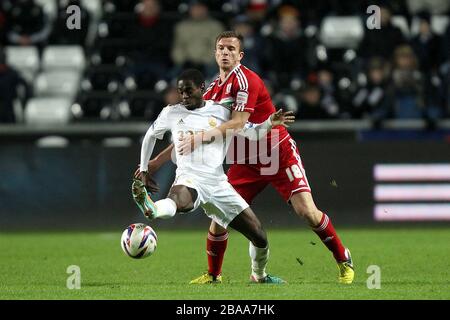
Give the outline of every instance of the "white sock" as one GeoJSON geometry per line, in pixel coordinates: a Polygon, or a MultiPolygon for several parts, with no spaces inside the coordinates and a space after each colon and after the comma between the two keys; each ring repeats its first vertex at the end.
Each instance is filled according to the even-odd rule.
{"type": "Polygon", "coordinates": [[[257,279],[261,279],[267,276],[266,271],[266,267],[268,262],[269,254],[269,249],[268,244],[266,248],[259,248],[254,246],[252,242],[250,242],[249,249],[249,253],[251,258],[252,264],[252,276],[253,276],[257,279]]]}
{"type": "Polygon", "coordinates": [[[155,214],[154,215],[155,218],[167,219],[173,217],[176,213],[177,209],[177,205],[176,204],[173,200],[169,198],[166,198],[155,202],[155,205],[157,210],[155,214]]]}

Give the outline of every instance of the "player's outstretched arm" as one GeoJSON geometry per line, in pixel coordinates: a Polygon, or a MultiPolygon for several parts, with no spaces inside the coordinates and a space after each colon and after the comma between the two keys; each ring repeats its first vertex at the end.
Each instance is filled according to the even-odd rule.
{"type": "Polygon", "coordinates": [[[289,124],[295,122],[295,116],[293,112],[294,111],[288,111],[284,112],[282,111],[284,110],[280,109],[278,111],[272,114],[269,118],[272,124],[272,127],[278,126],[280,125],[285,127],[289,127],[288,123],[289,124]]]}
{"type": "Polygon", "coordinates": [[[180,143],[177,149],[177,152],[182,155],[188,154],[201,144],[213,142],[217,138],[221,138],[226,137],[227,132],[231,132],[235,133],[243,129],[248,120],[250,113],[248,112],[233,111],[232,116],[230,120],[222,124],[218,127],[199,134],[187,136],[180,143]]]}
{"type": "Polygon", "coordinates": [[[258,140],[264,137],[273,127],[282,125],[280,126],[288,127],[288,124],[295,121],[295,117],[292,111],[283,112],[281,108],[278,111],[274,113],[269,117],[262,123],[256,124],[249,122],[246,123],[243,129],[237,132],[238,134],[246,137],[251,140],[258,140]]]}

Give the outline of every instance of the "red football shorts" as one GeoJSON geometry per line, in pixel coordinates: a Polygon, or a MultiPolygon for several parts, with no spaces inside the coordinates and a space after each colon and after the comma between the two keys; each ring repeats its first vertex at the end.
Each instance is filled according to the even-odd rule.
{"type": "Polygon", "coordinates": [[[250,204],[251,204],[256,195],[260,193],[268,184],[272,184],[285,201],[289,201],[292,196],[296,193],[303,192],[311,192],[304,168],[295,141],[289,136],[278,145],[278,168],[271,174],[262,174],[261,165],[255,164],[232,164],[227,173],[228,179],[230,183],[239,194],[250,204]]]}

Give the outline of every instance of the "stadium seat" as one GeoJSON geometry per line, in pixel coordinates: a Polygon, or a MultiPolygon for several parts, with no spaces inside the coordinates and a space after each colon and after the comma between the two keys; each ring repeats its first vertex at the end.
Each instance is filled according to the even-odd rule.
{"type": "Polygon", "coordinates": [[[66,98],[53,98],[44,97],[40,98],[33,98],[28,101],[25,111],[25,124],[67,124],[70,120],[70,110],[71,100],[66,98]]]}
{"type": "Polygon", "coordinates": [[[130,93],[121,99],[121,101],[118,106],[118,108],[121,119],[128,120],[154,120],[162,109],[164,105],[164,103],[161,96],[156,93],[147,91],[138,91],[136,92],[130,93]]]}
{"type": "Polygon", "coordinates": [[[113,93],[118,91],[120,87],[123,80],[123,75],[121,69],[116,67],[106,66],[99,66],[97,67],[89,68],[85,74],[82,81],[81,86],[81,91],[103,91],[113,93]]]}
{"type": "Polygon", "coordinates": [[[97,21],[101,18],[103,11],[102,7],[101,0],[81,0],[81,5],[88,10],[94,20],[97,21]]]}
{"type": "Polygon", "coordinates": [[[360,17],[354,16],[348,16],[342,17],[330,16],[325,18],[324,18],[321,25],[319,37],[323,44],[328,48],[356,48],[364,35],[364,29],[360,17]]]}
{"type": "Polygon", "coordinates": [[[28,80],[31,84],[34,77],[40,66],[39,55],[37,48],[32,46],[25,47],[13,46],[7,46],[5,49],[6,56],[6,60],[7,64],[11,66],[20,72],[24,77],[27,81],[28,80]]]}
{"type": "Polygon", "coordinates": [[[111,138],[106,138],[102,140],[102,145],[103,147],[114,148],[127,148],[133,145],[133,140],[129,137],[109,137],[111,138]]]}
{"type": "Polygon", "coordinates": [[[81,46],[73,45],[75,46],[58,46],[47,46],[44,50],[42,60],[42,66],[43,70],[58,69],[73,69],[82,72],[85,66],[85,57],[83,49],[81,46]]]}
{"type": "Polygon", "coordinates": [[[445,14],[450,8],[450,6],[448,1],[436,0],[407,0],[406,2],[408,9],[409,13],[413,15],[418,13],[419,12],[424,10],[429,12],[434,15],[436,14],[440,15],[441,14],[445,14]]]}
{"type": "Polygon", "coordinates": [[[24,69],[17,69],[16,67],[16,69],[28,84],[32,86],[35,80],[37,72],[32,70],[24,69]]]}
{"type": "Polygon", "coordinates": [[[58,8],[56,0],[35,0],[35,3],[41,6],[43,10],[51,20],[54,20],[56,18],[57,14],[58,8]]]}
{"type": "MultiPolygon", "coordinates": [[[[448,26],[450,19],[449,17],[441,15],[436,15],[431,17],[431,25],[432,29],[436,34],[441,35],[445,34],[447,26],[448,26]]],[[[419,26],[420,20],[416,17],[414,17],[412,21],[411,28],[411,32],[413,36],[417,35],[419,32],[419,26]]]]}
{"type": "Polygon", "coordinates": [[[97,27],[99,22],[103,15],[103,10],[101,2],[101,0],[81,0],[81,3],[84,8],[89,12],[90,16],[90,23],[86,41],[88,46],[90,47],[94,45],[97,31],[97,27]]]}
{"type": "Polygon", "coordinates": [[[90,61],[93,65],[114,65],[119,66],[123,65],[126,61],[130,51],[132,51],[136,46],[135,41],[126,41],[119,39],[103,39],[96,45],[92,55],[90,61]]]}
{"type": "Polygon", "coordinates": [[[69,70],[53,70],[44,72],[38,75],[34,84],[34,92],[36,97],[45,97],[43,96],[52,97],[50,96],[58,97],[56,96],[66,97],[72,99],[74,98],[78,90],[80,80],[80,76],[78,72],[69,70]]]}
{"type": "Polygon", "coordinates": [[[393,16],[391,20],[392,24],[393,25],[399,28],[402,32],[405,38],[409,39],[411,36],[411,34],[409,26],[407,19],[403,16],[393,16]]]}
{"type": "Polygon", "coordinates": [[[134,11],[137,4],[138,4],[139,0],[106,0],[103,2],[105,12],[128,12],[130,13],[134,11]]]}
{"type": "Polygon", "coordinates": [[[125,82],[125,86],[129,91],[146,90],[153,90],[158,80],[152,73],[148,72],[142,72],[135,75],[130,75],[126,78],[125,82]]]}
{"type": "Polygon", "coordinates": [[[36,146],[40,148],[64,148],[68,146],[70,141],[66,138],[61,136],[44,136],[46,137],[39,138],[36,142],[36,146]]]}
{"type": "Polygon", "coordinates": [[[115,96],[104,92],[91,92],[80,94],[75,103],[71,106],[71,111],[76,121],[80,121],[101,120],[111,119],[114,111],[115,111],[115,96]]]}
{"type": "Polygon", "coordinates": [[[440,35],[446,34],[445,33],[450,22],[450,18],[449,16],[439,15],[435,15],[437,16],[433,16],[431,22],[433,31],[440,35]]]}
{"type": "Polygon", "coordinates": [[[99,24],[98,34],[100,38],[106,38],[104,37],[119,39],[129,39],[133,35],[133,31],[135,27],[136,23],[136,18],[134,14],[124,13],[116,13],[109,16],[105,17],[103,21],[99,24]]]}

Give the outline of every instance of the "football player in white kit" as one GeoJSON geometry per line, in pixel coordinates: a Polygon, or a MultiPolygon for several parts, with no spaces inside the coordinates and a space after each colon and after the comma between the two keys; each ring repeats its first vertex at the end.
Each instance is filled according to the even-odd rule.
{"type": "MultiPolygon", "coordinates": [[[[147,166],[157,139],[162,139],[165,132],[171,131],[175,146],[182,141],[185,135],[206,131],[229,120],[231,115],[231,110],[212,101],[204,101],[202,97],[205,87],[204,78],[200,71],[191,68],[180,75],[177,82],[177,88],[182,98],[182,103],[165,107],[147,131],[142,144],[140,162],[140,179],[134,179],[132,191],[135,202],[148,219],[174,217],[176,212],[184,213],[193,211],[201,205],[206,215],[225,228],[229,226],[240,232],[250,240],[249,251],[252,263],[251,281],[259,283],[284,283],[284,280],[266,273],[269,251],[267,236],[258,219],[247,203],[234,189],[228,182],[222,166],[231,139],[213,141],[198,148],[192,153],[187,155],[176,154],[176,177],[167,197],[154,203],[150,198],[144,185],[152,185],[152,179],[147,170],[147,166]]],[[[280,110],[259,125],[249,124],[239,133],[251,139],[261,139],[274,125],[285,125],[294,121],[294,116],[289,112],[284,112],[280,110]]]]}

